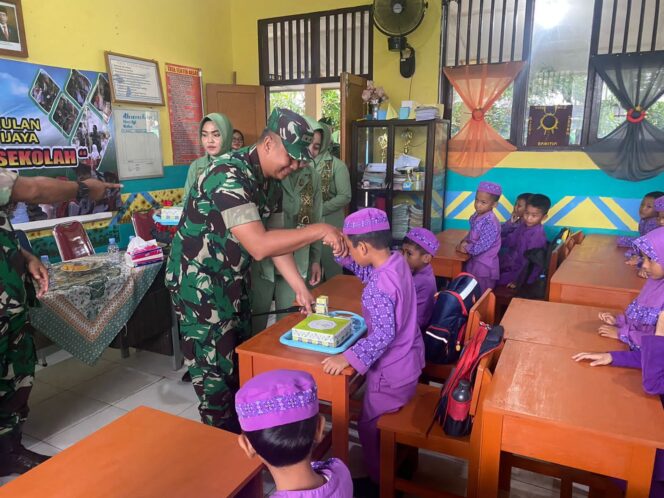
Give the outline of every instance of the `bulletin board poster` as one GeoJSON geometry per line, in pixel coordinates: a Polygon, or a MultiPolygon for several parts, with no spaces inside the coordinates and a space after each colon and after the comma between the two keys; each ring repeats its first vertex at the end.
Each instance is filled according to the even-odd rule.
{"type": "MultiPolygon", "coordinates": [[[[0,168],[17,171],[20,175],[62,177],[73,179],[95,178],[117,180],[117,168],[109,86],[106,74],[78,69],[47,66],[11,60],[0,59],[0,168]]],[[[73,201],[51,205],[18,205],[11,220],[16,223],[117,210],[119,199],[114,198],[95,202],[83,200],[79,204],[73,201]]]]}
{"type": "Polygon", "coordinates": [[[203,116],[201,69],[166,63],[165,68],[173,158],[174,164],[180,165],[189,164],[197,158],[203,155],[199,133],[199,126],[203,116]]]}

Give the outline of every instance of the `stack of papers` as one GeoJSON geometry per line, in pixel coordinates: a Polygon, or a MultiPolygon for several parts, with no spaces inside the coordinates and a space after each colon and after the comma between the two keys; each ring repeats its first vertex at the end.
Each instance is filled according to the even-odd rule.
{"type": "Polygon", "coordinates": [[[440,115],[438,107],[434,106],[418,106],[415,110],[415,117],[416,121],[430,120],[438,118],[440,115]]]}
{"type": "Polygon", "coordinates": [[[417,227],[423,227],[423,210],[418,208],[414,204],[409,207],[409,229],[417,227]]]}
{"type": "Polygon", "coordinates": [[[363,188],[384,188],[386,183],[386,179],[387,165],[384,163],[369,163],[365,170],[362,178],[363,188]]]}
{"type": "Polygon", "coordinates": [[[394,239],[401,240],[405,237],[409,229],[409,204],[396,204],[393,206],[392,217],[392,234],[394,239]]]}

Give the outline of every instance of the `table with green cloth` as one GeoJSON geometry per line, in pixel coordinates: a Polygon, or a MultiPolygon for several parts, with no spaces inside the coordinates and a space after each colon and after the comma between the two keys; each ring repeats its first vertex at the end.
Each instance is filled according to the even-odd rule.
{"type": "Polygon", "coordinates": [[[122,329],[131,317],[158,273],[163,263],[156,263],[136,268],[130,268],[124,264],[124,257],[122,253],[119,263],[113,263],[105,253],[53,265],[53,273],[49,291],[40,300],[41,306],[30,309],[30,320],[32,325],[55,343],[86,364],[93,365],[105,349],[122,329]],[[90,266],[89,270],[76,272],[63,270],[63,265],[83,263],[90,266]]]}

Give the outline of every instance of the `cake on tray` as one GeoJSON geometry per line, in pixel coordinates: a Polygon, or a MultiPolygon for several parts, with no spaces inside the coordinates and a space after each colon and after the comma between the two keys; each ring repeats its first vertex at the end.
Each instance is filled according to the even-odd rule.
{"type": "Polygon", "coordinates": [[[321,314],[312,314],[292,328],[292,334],[293,340],[330,347],[336,347],[343,343],[351,334],[352,330],[352,320],[348,318],[333,317],[321,314]]]}

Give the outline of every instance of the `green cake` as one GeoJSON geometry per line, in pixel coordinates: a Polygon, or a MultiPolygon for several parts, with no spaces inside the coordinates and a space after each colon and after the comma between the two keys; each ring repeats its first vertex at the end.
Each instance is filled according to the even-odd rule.
{"type": "Polygon", "coordinates": [[[350,336],[352,329],[352,319],[333,317],[327,315],[317,314],[311,314],[292,329],[292,340],[329,347],[336,347],[343,343],[350,336]]]}

